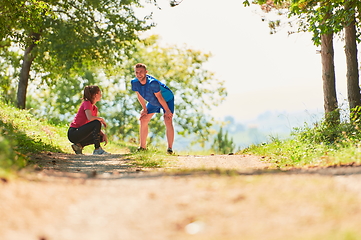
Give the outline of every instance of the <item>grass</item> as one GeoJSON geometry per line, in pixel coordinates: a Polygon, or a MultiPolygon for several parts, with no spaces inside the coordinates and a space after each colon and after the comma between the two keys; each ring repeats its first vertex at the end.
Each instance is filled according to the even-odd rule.
{"type": "MultiPolygon", "coordinates": [[[[151,146],[145,151],[137,152],[138,145],[133,143],[117,142],[113,142],[103,147],[105,150],[113,154],[126,154],[133,162],[134,166],[144,168],[158,168],[165,167],[170,157],[165,151],[160,151],[166,148],[159,146],[151,146]]],[[[87,154],[91,154],[93,150],[93,146],[85,146],[83,153],[87,154]]]]}
{"type": "MultiPolygon", "coordinates": [[[[306,126],[302,128],[294,129],[291,139],[281,140],[273,138],[269,143],[251,146],[237,153],[242,154],[249,153],[264,156],[264,158],[278,168],[318,166],[343,165],[348,165],[361,164],[361,127],[355,123],[343,123],[332,126],[328,125],[324,122],[322,122],[310,127],[306,126]]],[[[2,107],[0,110],[0,177],[8,174],[9,172],[20,169],[28,165],[28,156],[34,153],[47,152],[55,152],[72,153],[71,144],[67,138],[67,134],[68,124],[53,124],[44,119],[37,119],[26,110],[20,110],[14,107],[1,103],[2,107]]],[[[128,154],[130,159],[134,160],[134,165],[145,168],[157,168],[166,167],[168,160],[172,158],[164,152],[157,149],[165,149],[165,147],[150,147],[146,152],[137,152],[135,144],[120,142],[111,142],[103,148],[110,153],[128,154]]],[[[88,146],[84,148],[84,153],[91,154],[93,150],[92,146],[88,146]]],[[[210,155],[211,151],[203,151],[196,153],[185,153],[190,154],[210,155]]]]}
{"type": "MultiPolygon", "coordinates": [[[[0,177],[8,177],[18,170],[30,164],[29,159],[30,155],[36,153],[50,152],[73,153],[70,142],[67,137],[68,123],[62,124],[54,124],[49,122],[45,119],[38,119],[31,114],[28,110],[21,110],[1,102],[2,107],[0,110],[0,177]]],[[[130,159],[134,160],[134,165],[145,168],[155,168],[164,167],[167,161],[165,161],[169,156],[153,147],[148,150],[150,151],[137,153],[136,150],[137,146],[133,144],[124,142],[115,142],[111,141],[103,148],[107,151],[114,154],[128,154],[130,159]]],[[[93,150],[93,146],[87,146],[83,149],[85,154],[91,154],[93,150]]]]}
{"type": "Polygon", "coordinates": [[[38,153],[43,151],[62,152],[64,147],[64,134],[62,131],[66,127],[54,126],[42,120],[36,120],[27,110],[20,110],[8,105],[1,103],[2,107],[0,111],[0,176],[4,176],[8,175],[13,171],[25,167],[28,163],[28,156],[32,153],[38,153]]]}
{"type": "Polygon", "coordinates": [[[132,148],[131,151],[132,153],[129,158],[133,160],[135,165],[140,167],[147,168],[159,168],[166,167],[171,158],[172,157],[163,150],[167,148],[165,148],[160,146],[156,147],[155,146],[151,146],[145,151],[137,151],[137,148],[132,148]]]}
{"type": "Polygon", "coordinates": [[[346,122],[331,126],[324,122],[314,124],[312,127],[307,126],[293,130],[291,139],[281,140],[274,138],[268,143],[250,146],[239,153],[249,153],[262,156],[279,168],[296,167],[306,167],[338,165],[348,165],[361,164],[361,131],[357,124],[346,122]]]}
{"type": "Polygon", "coordinates": [[[62,128],[58,126],[52,126],[46,122],[41,120],[36,120],[28,111],[24,110],[19,110],[13,107],[8,106],[4,106],[0,111],[0,119],[1,135],[7,139],[12,143],[15,143],[14,149],[18,152],[25,155],[31,152],[36,153],[46,150],[47,151],[51,151],[58,152],[62,151],[62,146],[58,143],[59,138],[64,136],[61,132],[62,128]]]}

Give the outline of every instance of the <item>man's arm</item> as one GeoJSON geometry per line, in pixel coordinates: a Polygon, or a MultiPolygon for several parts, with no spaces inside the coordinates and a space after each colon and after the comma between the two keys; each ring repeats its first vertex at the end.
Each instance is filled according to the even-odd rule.
{"type": "Polygon", "coordinates": [[[165,111],[164,116],[168,118],[172,118],[173,117],[173,113],[170,110],[167,103],[164,99],[161,93],[161,91],[160,91],[156,93],[154,93],[158,100],[160,104],[161,104],[165,111]]]}
{"type": "Polygon", "coordinates": [[[144,115],[145,117],[148,113],[146,106],[146,102],[144,98],[138,93],[140,92],[136,92],[137,94],[138,100],[140,103],[142,107],[142,109],[140,113],[140,119],[139,117],[140,121],[144,115]]]}
{"type": "Polygon", "coordinates": [[[144,111],[145,110],[147,109],[146,106],[146,102],[144,98],[138,93],[140,92],[136,92],[137,94],[138,100],[140,103],[144,111]]]}

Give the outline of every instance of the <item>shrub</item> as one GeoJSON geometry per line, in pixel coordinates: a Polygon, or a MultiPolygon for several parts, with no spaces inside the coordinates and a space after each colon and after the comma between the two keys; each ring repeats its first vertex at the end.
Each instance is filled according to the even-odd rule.
{"type": "MultiPolygon", "coordinates": [[[[25,166],[26,162],[24,158],[21,154],[15,152],[12,146],[16,145],[15,142],[10,140],[6,138],[2,135],[0,135],[0,176],[4,176],[10,170],[15,170],[25,166]]],[[[2,128],[0,132],[3,132],[2,128]]]]}

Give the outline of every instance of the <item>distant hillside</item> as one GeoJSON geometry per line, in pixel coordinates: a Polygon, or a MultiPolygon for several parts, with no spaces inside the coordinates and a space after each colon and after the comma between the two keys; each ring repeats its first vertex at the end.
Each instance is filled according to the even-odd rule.
{"type": "MultiPolygon", "coordinates": [[[[323,113],[306,111],[289,113],[290,112],[282,112],[268,111],[259,115],[256,119],[245,122],[239,122],[231,116],[227,116],[221,120],[226,123],[223,129],[229,133],[229,135],[237,146],[235,150],[242,149],[254,144],[256,145],[265,142],[267,142],[272,138],[284,139],[290,137],[290,134],[295,127],[302,127],[306,124],[311,125],[321,120],[323,116],[323,113]]],[[[179,136],[176,136],[176,140],[174,146],[174,148],[182,151],[191,149],[198,150],[203,149],[199,146],[195,146],[189,147],[192,139],[179,136]]],[[[205,144],[206,148],[210,148],[213,138],[205,144]]],[[[219,130],[220,126],[216,126],[215,131],[219,130]]]]}

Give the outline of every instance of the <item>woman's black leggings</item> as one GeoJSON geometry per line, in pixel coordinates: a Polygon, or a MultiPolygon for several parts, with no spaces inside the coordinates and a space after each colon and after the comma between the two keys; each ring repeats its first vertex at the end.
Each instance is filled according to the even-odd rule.
{"type": "Polygon", "coordinates": [[[75,144],[81,144],[82,147],[92,144],[94,144],[95,149],[99,148],[101,139],[100,133],[101,127],[101,122],[97,120],[94,120],[78,128],[74,128],[70,127],[68,131],[68,137],[69,141],[75,144]]]}

